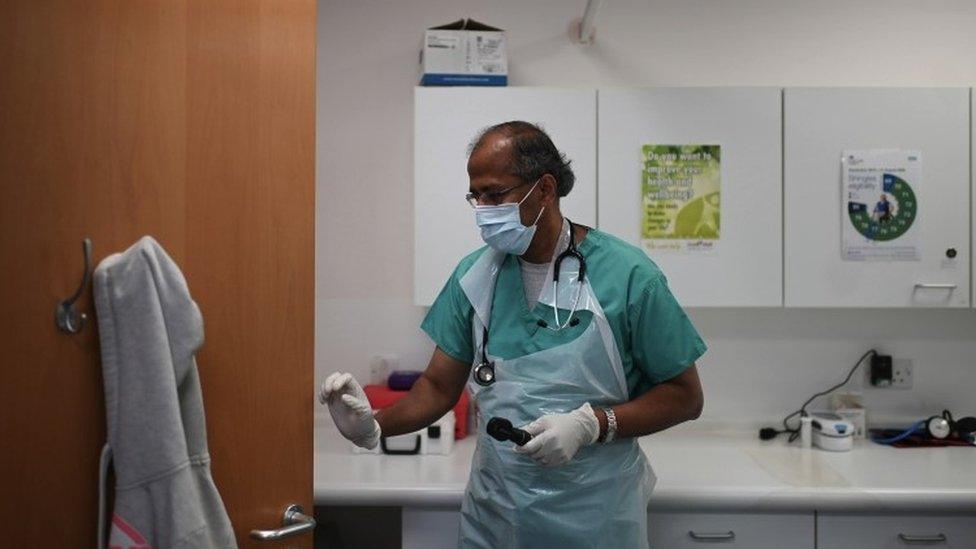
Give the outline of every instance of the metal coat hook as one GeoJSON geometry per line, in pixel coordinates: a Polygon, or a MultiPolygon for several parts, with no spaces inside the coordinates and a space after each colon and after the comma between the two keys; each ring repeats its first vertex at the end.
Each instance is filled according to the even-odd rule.
{"type": "Polygon", "coordinates": [[[75,293],[68,299],[60,302],[57,306],[56,311],[56,323],[59,329],[66,333],[75,334],[80,332],[83,328],[87,320],[87,315],[79,312],[75,309],[74,304],[80,297],[87,286],[90,278],[91,264],[92,243],[90,238],[85,238],[82,244],[84,259],[84,271],[82,281],[75,293]]]}

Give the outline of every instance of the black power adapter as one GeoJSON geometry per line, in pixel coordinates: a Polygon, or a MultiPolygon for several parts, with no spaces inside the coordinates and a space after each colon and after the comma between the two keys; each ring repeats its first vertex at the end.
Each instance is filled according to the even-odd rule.
{"type": "Polygon", "coordinates": [[[892,360],[892,355],[886,355],[876,354],[871,357],[870,366],[870,381],[873,386],[884,387],[891,386],[893,377],[892,360]]]}

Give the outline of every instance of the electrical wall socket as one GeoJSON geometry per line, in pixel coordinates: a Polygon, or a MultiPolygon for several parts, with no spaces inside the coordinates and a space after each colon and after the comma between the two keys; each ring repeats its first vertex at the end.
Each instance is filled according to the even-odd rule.
{"type": "Polygon", "coordinates": [[[890,388],[896,389],[907,390],[912,388],[914,379],[913,362],[911,359],[892,359],[892,380],[890,388]]]}

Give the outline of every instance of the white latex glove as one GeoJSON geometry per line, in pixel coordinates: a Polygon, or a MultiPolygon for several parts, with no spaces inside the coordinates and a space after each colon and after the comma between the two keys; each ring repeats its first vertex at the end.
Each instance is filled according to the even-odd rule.
{"type": "Polygon", "coordinates": [[[348,373],[336,372],[328,376],[322,385],[319,397],[320,403],[328,405],[331,416],[342,435],[358,446],[369,449],[375,448],[379,442],[381,434],[380,426],[375,420],[369,403],[365,393],[359,383],[348,373]]]}
{"type": "Polygon", "coordinates": [[[545,415],[523,427],[533,437],[526,445],[514,447],[516,452],[528,455],[537,462],[545,466],[556,466],[565,464],[573,458],[581,446],[595,442],[599,435],[599,423],[589,403],[585,404],[569,413],[545,415]]]}

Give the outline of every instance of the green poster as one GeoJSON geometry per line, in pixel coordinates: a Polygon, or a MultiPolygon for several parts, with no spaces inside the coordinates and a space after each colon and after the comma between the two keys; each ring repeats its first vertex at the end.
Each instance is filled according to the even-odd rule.
{"type": "Polygon", "coordinates": [[[649,145],[642,146],[642,161],[641,241],[646,252],[677,252],[700,253],[714,251],[720,235],[720,212],[721,162],[720,145],[649,145]]]}

